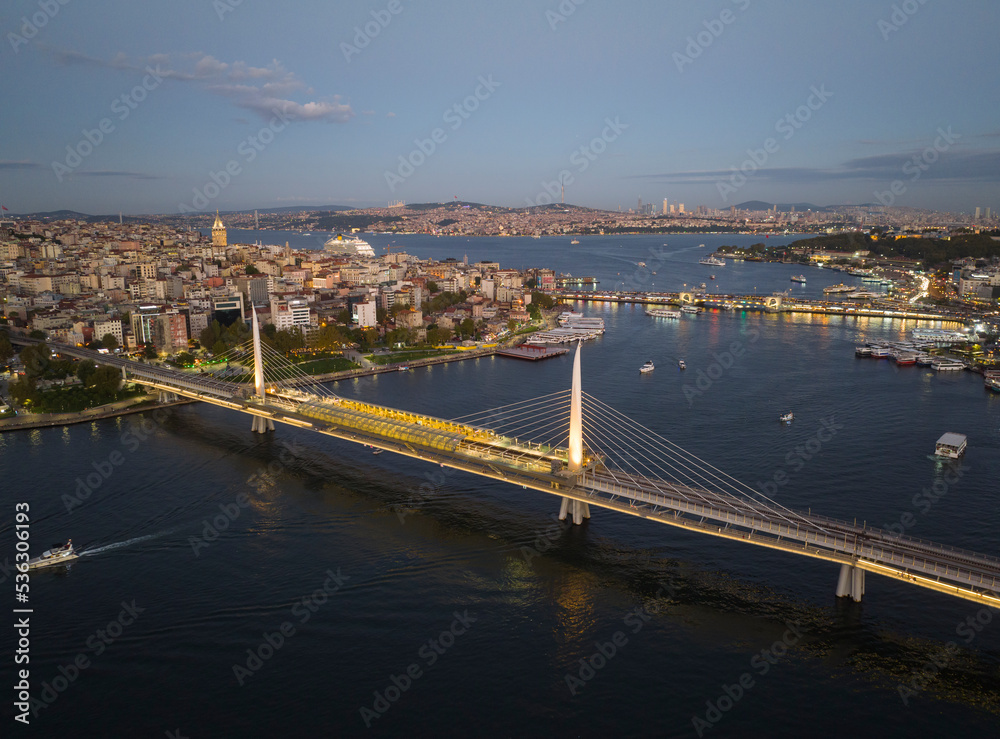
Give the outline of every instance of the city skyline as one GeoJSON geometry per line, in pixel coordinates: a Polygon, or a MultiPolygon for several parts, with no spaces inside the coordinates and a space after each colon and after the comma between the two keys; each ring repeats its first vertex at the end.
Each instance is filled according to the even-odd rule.
{"type": "Polygon", "coordinates": [[[869,4],[851,0],[834,9],[750,0],[727,0],[693,8],[665,8],[647,1],[613,5],[581,0],[475,8],[449,1],[422,8],[398,0],[331,9],[318,2],[300,3],[278,16],[234,0],[143,8],[109,0],[88,5],[16,1],[0,23],[5,39],[6,134],[0,148],[0,201],[11,213],[69,209],[85,213],[169,213],[319,205],[384,206],[388,201],[439,202],[454,199],[514,207],[561,201],[608,210],[633,207],[638,199],[726,209],[743,201],[881,204],[966,212],[1000,206],[997,91],[987,83],[1000,55],[987,36],[1000,18],[1000,8],[978,0],[946,6],[917,1],[869,4]]]}

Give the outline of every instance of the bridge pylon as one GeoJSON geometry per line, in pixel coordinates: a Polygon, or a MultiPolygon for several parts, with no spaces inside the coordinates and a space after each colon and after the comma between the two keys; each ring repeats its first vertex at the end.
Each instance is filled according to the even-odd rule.
{"type": "MultiPolygon", "coordinates": [[[[573,475],[579,475],[583,468],[584,454],[582,428],[582,388],[580,358],[582,342],[578,342],[573,365],[569,435],[568,446],[568,462],[569,472],[573,475]]],[[[574,524],[581,525],[584,518],[590,519],[589,503],[563,497],[560,506],[559,520],[565,520],[570,513],[574,524]]]]}
{"type": "Polygon", "coordinates": [[[853,565],[843,564],[841,566],[836,593],[837,597],[850,597],[856,602],[861,602],[865,589],[865,571],[860,568],[853,565]]]}
{"type": "MultiPolygon", "coordinates": [[[[251,303],[254,368],[255,393],[263,403],[265,399],[264,377],[258,319],[255,308],[251,303]]],[[[261,416],[254,415],[252,422],[252,432],[263,433],[274,430],[274,424],[272,419],[261,416]]]]}

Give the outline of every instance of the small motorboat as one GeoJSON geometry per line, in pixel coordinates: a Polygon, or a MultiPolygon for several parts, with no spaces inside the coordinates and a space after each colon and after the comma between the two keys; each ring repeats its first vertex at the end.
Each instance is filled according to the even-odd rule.
{"type": "Polygon", "coordinates": [[[47,550],[40,556],[29,560],[28,565],[28,569],[33,569],[65,563],[78,558],[73,548],[71,539],[64,544],[55,544],[51,549],[47,550]]]}
{"type": "Polygon", "coordinates": [[[788,412],[788,413],[781,415],[779,418],[780,421],[787,424],[792,422],[794,417],[792,412],[788,412]]]}
{"type": "Polygon", "coordinates": [[[374,456],[375,455],[378,455],[382,453],[383,453],[384,450],[382,449],[376,449],[372,452],[374,456]]]}
{"type": "Polygon", "coordinates": [[[682,370],[686,369],[686,365],[683,359],[678,360],[678,368],[682,370]]]}
{"type": "Polygon", "coordinates": [[[654,363],[650,360],[643,364],[640,368],[640,373],[647,373],[652,372],[655,368],[654,363]]]}

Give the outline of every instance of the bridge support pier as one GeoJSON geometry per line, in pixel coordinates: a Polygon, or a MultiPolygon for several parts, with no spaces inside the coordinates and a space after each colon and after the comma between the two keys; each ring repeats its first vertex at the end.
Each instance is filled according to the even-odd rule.
{"type": "Polygon", "coordinates": [[[836,593],[837,597],[850,597],[856,602],[861,602],[865,589],[865,571],[853,565],[843,564],[840,571],[836,593]]]}
{"type": "Polygon", "coordinates": [[[563,497],[561,501],[560,511],[558,517],[560,521],[564,521],[569,516],[571,516],[573,524],[577,525],[581,525],[584,519],[590,519],[589,503],[587,503],[563,497]]]}
{"type": "Polygon", "coordinates": [[[264,434],[269,431],[274,431],[274,424],[272,419],[260,416],[254,415],[252,422],[252,432],[264,434]]]}
{"type": "Polygon", "coordinates": [[[176,394],[168,391],[160,390],[158,393],[158,403],[169,403],[177,401],[179,399],[176,394]]]}

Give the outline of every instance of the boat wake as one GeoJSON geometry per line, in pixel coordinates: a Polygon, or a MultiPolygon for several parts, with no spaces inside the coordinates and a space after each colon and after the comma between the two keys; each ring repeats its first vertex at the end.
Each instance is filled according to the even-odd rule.
{"type": "Polygon", "coordinates": [[[77,552],[78,556],[87,556],[100,553],[111,550],[126,547],[139,542],[155,538],[167,532],[159,532],[161,533],[152,534],[106,545],[91,549],[88,549],[77,552]]]}

